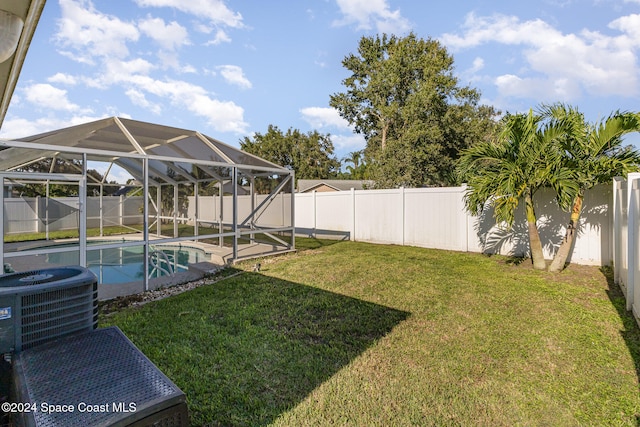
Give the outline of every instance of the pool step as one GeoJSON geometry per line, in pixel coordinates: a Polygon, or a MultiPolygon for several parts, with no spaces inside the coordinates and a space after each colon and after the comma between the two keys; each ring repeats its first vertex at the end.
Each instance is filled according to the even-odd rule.
{"type": "Polygon", "coordinates": [[[199,263],[188,264],[188,271],[201,274],[203,276],[209,274],[213,274],[219,270],[224,266],[221,264],[215,264],[211,262],[197,262],[199,263]]]}

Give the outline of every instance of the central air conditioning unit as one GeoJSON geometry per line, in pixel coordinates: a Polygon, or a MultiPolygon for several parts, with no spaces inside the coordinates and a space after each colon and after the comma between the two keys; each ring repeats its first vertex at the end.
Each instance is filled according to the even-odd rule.
{"type": "Polygon", "coordinates": [[[21,351],[60,337],[75,333],[94,330],[97,326],[98,314],[98,288],[96,276],[88,269],[78,266],[71,266],[16,273],[0,276],[0,354],[21,351]]]}
{"type": "Polygon", "coordinates": [[[148,359],[117,327],[113,326],[66,337],[17,353],[14,360],[13,389],[15,393],[15,401],[37,406],[38,411],[25,411],[15,414],[15,425],[31,427],[76,427],[80,426],[123,427],[189,427],[189,418],[185,394],[148,359]],[[46,408],[57,408],[66,409],[50,411],[46,408]]]}

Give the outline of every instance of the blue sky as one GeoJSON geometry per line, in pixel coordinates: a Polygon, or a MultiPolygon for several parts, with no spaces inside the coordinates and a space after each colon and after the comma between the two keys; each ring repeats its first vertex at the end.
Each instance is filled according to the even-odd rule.
{"type": "MultiPolygon", "coordinates": [[[[505,112],[525,111],[541,102],[563,101],[579,107],[590,120],[597,120],[616,110],[640,111],[640,0],[542,0],[531,2],[493,0],[426,2],[411,0],[286,0],[255,1],[207,0],[48,0],[26,59],[0,137],[21,137],[110,116],[118,116],[196,130],[238,147],[241,138],[266,131],[269,124],[331,134],[339,158],[364,147],[364,140],[353,132],[329,105],[329,95],[344,90],[341,81],[349,75],[340,62],[346,55],[356,51],[360,38],[385,32],[401,36],[413,31],[418,37],[439,39],[453,56],[459,81],[481,90],[483,102],[505,112]]],[[[640,138],[634,135],[626,140],[640,147],[640,138]]]]}

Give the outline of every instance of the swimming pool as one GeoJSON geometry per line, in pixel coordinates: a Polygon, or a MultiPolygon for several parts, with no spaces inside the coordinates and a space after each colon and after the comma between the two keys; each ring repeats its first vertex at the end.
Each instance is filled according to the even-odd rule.
{"type": "MultiPolygon", "coordinates": [[[[100,249],[87,248],[87,266],[98,278],[100,284],[116,284],[144,280],[144,246],[135,246],[100,249]]],[[[156,251],[161,253],[150,262],[147,273],[150,279],[156,278],[188,270],[188,264],[211,260],[209,256],[201,249],[184,246],[162,245],[152,245],[149,250],[150,255],[156,251]]],[[[47,254],[47,261],[52,264],[61,265],[68,265],[77,264],[77,251],[47,254]]]]}

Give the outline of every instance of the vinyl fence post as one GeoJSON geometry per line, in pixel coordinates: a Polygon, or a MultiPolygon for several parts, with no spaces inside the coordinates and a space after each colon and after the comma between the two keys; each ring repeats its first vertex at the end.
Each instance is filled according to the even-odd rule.
{"type": "Polygon", "coordinates": [[[618,177],[614,177],[613,182],[613,195],[611,208],[612,216],[612,236],[611,234],[613,256],[612,257],[613,261],[614,283],[619,284],[620,276],[621,260],[622,248],[620,247],[621,219],[621,208],[620,191],[625,178],[618,177]]]}
{"type": "Polygon", "coordinates": [[[312,190],[313,210],[313,222],[312,237],[318,238],[317,237],[317,205],[316,190],[312,190]]]}
{"type": "Polygon", "coordinates": [[[627,302],[626,304],[627,310],[632,310],[635,291],[635,272],[638,267],[637,252],[637,237],[638,217],[639,213],[636,208],[636,198],[634,190],[634,184],[636,180],[640,179],[640,173],[629,173],[627,179],[627,231],[628,235],[627,240],[627,302]]]}
{"type": "Polygon", "coordinates": [[[124,195],[121,194],[119,197],[119,207],[118,205],[119,213],[119,225],[122,226],[125,224],[124,217],[125,210],[124,205],[125,201],[124,200],[124,195]]]}
{"type": "Polygon", "coordinates": [[[466,252],[469,252],[469,247],[470,231],[469,233],[470,228],[469,226],[470,220],[470,216],[464,206],[464,195],[466,191],[467,187],[467,183],[462,183],[460,187],[460,192],[462,203],[463,210],[462,211],[464,216],[465,224],[465,248],[466,252]]]}
{"type": "MultiPolygon", "coordinates": [[[[43,226],[46,222],[46,217],[42,222],[40,219],[40,215],[41,211],[40,206],[41,198],[40,196],[36,196],[35,201],[35,231],[39,233],[40,232],[44,231],[44,226],[43,226]]],[[[12,231],[10,229],[6,231],[12,231]]],[[[3,205],[4,207],[4,202],[3,205]]]]}
{"type": "Polygon", "coordinates": [[[405,188],[400,186],[399,190],[402,201],[401,202],[401,210],[402,208],[401,215],[402,220],[401,239],[401,243],[403,247],[405,244],[405,239],[406,217],[405,195],[405,188]]]}
{"type": "MultiPolygon", "coordinates": [[[[291,177],[291,187],[290,192],[291,190],[290,209],[290,224],[292,228],[291,245],[291,249],[295,249],[296,238],[295,217],[296,210],[295,207],[296,202],[295,179],[295,173],[293,170],[290,175],[291,177]]],[[[284,225],[284,213],[283,215],[283,227],[284,225]]],[[[284,204],[284,198],[283,200],[283,206],[284,204]]]]}
{"type": "Polygon", "coordinates": [[[351,221],[350,234],[350,238],[351,242],[356,240],[355,236],[356,228],[356,205],[355,194],[355,190],[353,187],[350,189],[351,197],[351,221]]]}

